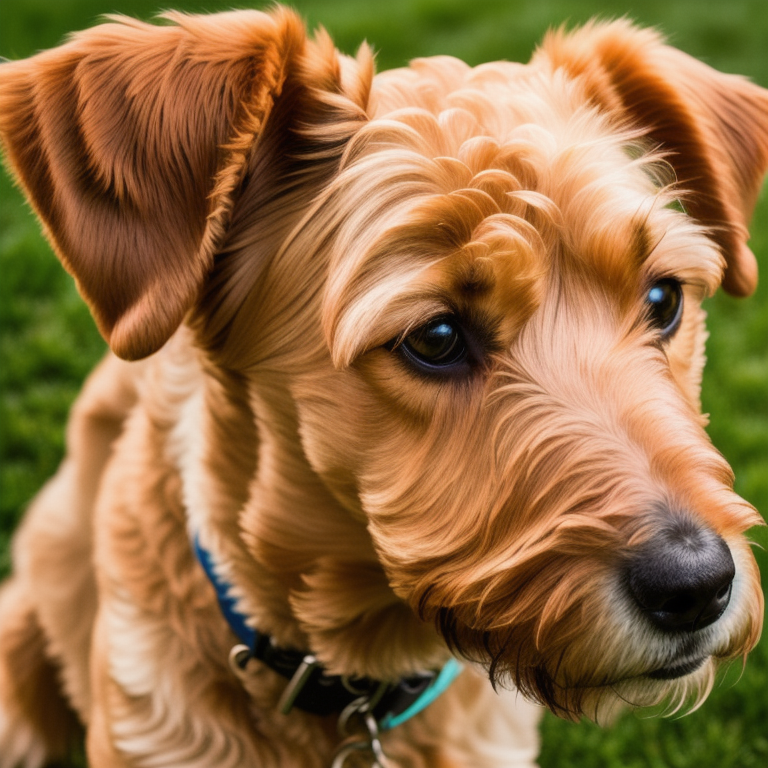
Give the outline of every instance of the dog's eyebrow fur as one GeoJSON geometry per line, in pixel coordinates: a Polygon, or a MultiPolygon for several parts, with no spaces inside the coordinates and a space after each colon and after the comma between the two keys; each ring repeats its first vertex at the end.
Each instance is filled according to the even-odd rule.
{"type": "Polygon", "coordinates": [[[464,267],[461,274],[457,277],[456,289],[463,294],[469,295],[475,297],[486,294],[493,289],[496,282],[494,278],[493,273],[486,269],[476,260],[471,260],[464,267]]]}
{"type": "Polygon", "coordinates": [[[629,242],[629,255],[635,257],[637,268],[641,267],[649,257],[656,245],[648,226],[646,220],[642,220],[633,222],[629,242]]]}

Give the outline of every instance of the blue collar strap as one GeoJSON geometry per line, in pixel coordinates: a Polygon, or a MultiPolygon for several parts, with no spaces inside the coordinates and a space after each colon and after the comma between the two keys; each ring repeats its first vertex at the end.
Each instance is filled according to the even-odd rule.
{"type": "Polygon", "coordinates": [[[249,626],[244,615],[237,610],[235,598],[231,595],[230,585],[218,576],[210,553],[195,536],[193,544],[196,556],[215,589],[220,607],[231,628],[243,644],[233,658],[242,669],[250,658],[256,658],[290,681],[278,705],[281,711],[287,713],[294,707],[316,715],[339,714],[361,698],[367,702],[380,731],[398,726],[423,710],[445,691],[462,670],[462,665],[452,658],[440,671],[422,673],[390,683],[364,678],[349,678],[337,675],[328,675],[310,653],[276,647],[269,635],[258,632],[249,626]]]}

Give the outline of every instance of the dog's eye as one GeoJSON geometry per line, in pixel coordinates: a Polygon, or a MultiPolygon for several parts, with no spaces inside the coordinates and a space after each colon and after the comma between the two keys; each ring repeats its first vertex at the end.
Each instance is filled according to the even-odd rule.
{"type": "Polygon", "coordinates": [[[649,309],[649,315],[652,325],[660,331],[665,339],[671,337],[679,327],[682,318],[683,302],[683,293],[680,283],[672,278],[664,278],[653,284],[648,291],[646,299],[649,309]]]}
{"type": "Polygon", "coordinates": [[[399,347],[407,358],[421,368],[428,371],[439,372],[451,368],[465,361],[467,356],[467,349],[462,335],[452,318],[441,317],[432,320],[409,334],[399,347]]]}

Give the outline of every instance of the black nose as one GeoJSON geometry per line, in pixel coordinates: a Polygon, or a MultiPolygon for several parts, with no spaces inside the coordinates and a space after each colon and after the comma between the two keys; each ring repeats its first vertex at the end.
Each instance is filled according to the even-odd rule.
{"type": "Polygon", "coordinates": [[[735,569],[729,548],[721,537],[689,520],[681,518],[668,525],[633,554],[628,571],[628,585],[634,599],[652,622],[661,630],[691,632],[709,626],[721,616],[729,602],[735,569]]]}

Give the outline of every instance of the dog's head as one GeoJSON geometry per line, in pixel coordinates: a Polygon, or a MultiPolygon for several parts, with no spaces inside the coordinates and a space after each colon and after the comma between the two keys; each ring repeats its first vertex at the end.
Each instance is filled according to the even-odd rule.
{"type": "MultiPolygon", "coordinates": [[[[245,382],[264,439],[277,418],[280,430],[256,471],[280,478],[274,457],[291,468],[281,479],[323,494],[333,532],[345,529],[339,515],[367,528],[390,590],[453,648],[562,714],[590,714],[618,699],[641,705],[705,695],[718,662],[746,655],[759,636],[763,608],[758,575],[743,532],[760,519],[732,490],[731,471],[704,434],[699,402],[705,332],[701,302],[721,284],[734,295],[750,294],[757,277],[745,230],[768,163],[768,96],[762,88],[713,70],[623,22],[550,35],[528,66],[497,62],[472,69],[451,58],[433,58],[374,78],[366,48],[354,59],[339,56],[324,33],[309,41],[292,13],[173,17],[170,27],[118,22],[83,33],[58,50],[0,68],[0,128],[10,162],[115,352],[130,359],[152,354],[185,322],[212,367],[245,382]],[[294,437],[302,450],[283,451],[285,434],[294,437]]],[[[314,648],[341,668],[332,638],[391,601],[377,592],[360,609],[342,596],[356,560],[353,551],[324,571],[317,557],[294,594],[293,608],[314,648]]],[[[254,556],[266,557],[257,540],[265,513],[252,493],[242,519],[254,556]]],[[[407,664],[418,665],[436,653],[418,632],[407,664]]],[[[378,672],[364,638],[350,672],[378,672]]],[[[272,522],[272,533],[290,550],[291,525],[272,522]]],[[[270,497],[279,505],[302,490],[285,486],[270,497]]]]}

